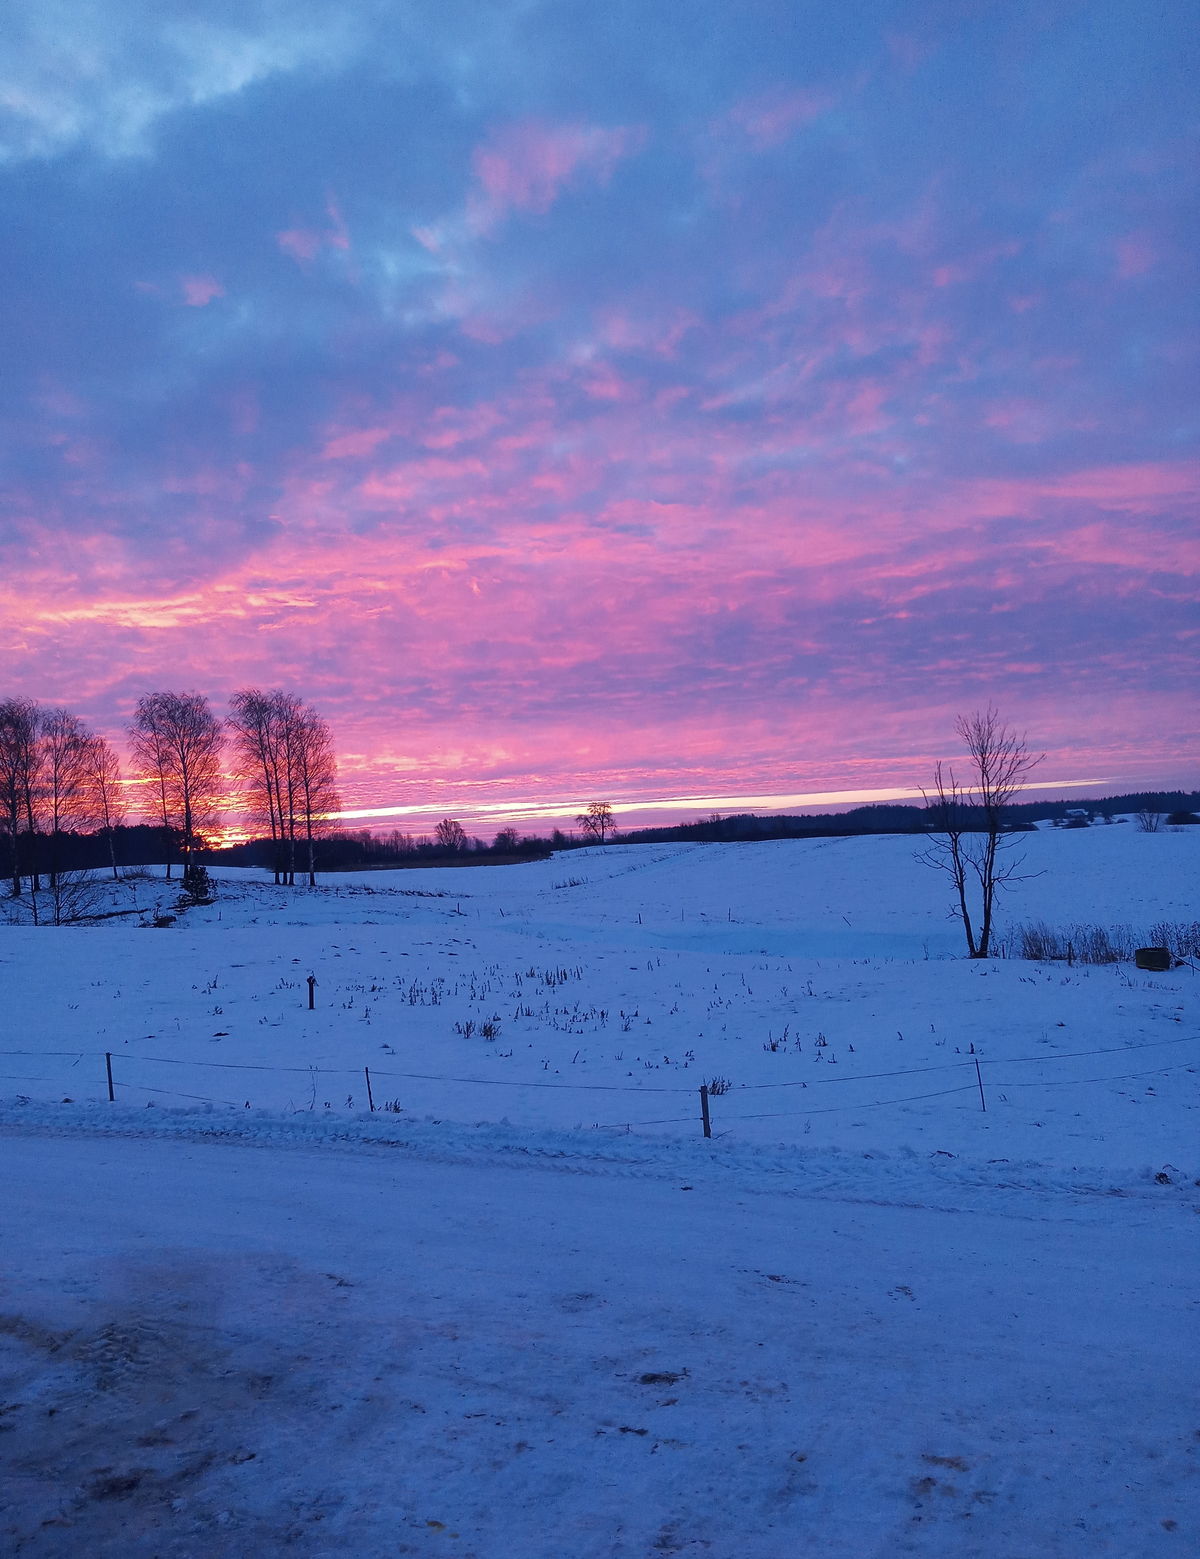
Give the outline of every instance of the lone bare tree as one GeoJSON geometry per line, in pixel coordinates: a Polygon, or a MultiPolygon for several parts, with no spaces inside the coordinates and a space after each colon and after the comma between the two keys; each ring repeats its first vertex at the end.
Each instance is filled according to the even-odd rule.
{"type": "MultiPolygon", "coordinates": [[[[220,764],[223,741],[222,729],[202,693],[157,692],[140,698],[130,730],[131,752],[139,772],[156,787],[165,831],[179,842],[184,856],[185,873],[192,863],[193,850],[203,842],[204,831],[212,826],[218,814],[222,791],[220,764]]],[[[169,858],[165,875],[170,876],[169,858]]]]}
{"type": "Polygon", "coordinates": [[[992,705],[956,720],[955,729],[967,749],[971,777],[961,784],[952,766],[937,762],[931,788],[923,792],[933,839],[917,860],[951,877],[970,958],[989,957],[997,891],[1018,878],[1023,856],[1013,852],[1013,839],[1003,833],[1003,811],[1044,755],[1030,753],[1025,736],[1004,723],[992,705]]]}
{"type": "Polygon", "coordinates": [[[588,803],[585,811],[576,817],[576,821],[586,836],[597,839],[603,845],[608,834],[615,832],[615,823],[610,802],[594,800],[588,803]]]}
{"type": "Polygon", "coordinates": [[[467,836],[461,823],[451,818],[444,818],[437,823],[435,830],[435,840],[439,849],[449,852],[461,853],[467,849],[467,836]]]}

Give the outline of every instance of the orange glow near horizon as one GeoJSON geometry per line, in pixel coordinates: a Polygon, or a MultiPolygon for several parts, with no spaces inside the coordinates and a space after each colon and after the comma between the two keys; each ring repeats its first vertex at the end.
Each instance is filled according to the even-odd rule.
{"type": "MultiPolygon", "coordinates": [[[[211,690],[218,707],[232,688],[250,683],[295,685],[328,717],[341,753],[345,814],[356,819],[453,808],[485,817],[572,815],[564,795],[612,794],[632,807],[725,806],[778,795],[886,798],[919,785],[933,753],[947,755],[955,713],[993,698],[1064,766],[1111,774],[1117,788],[1188,784],[1189,744],[1162,715],[1165,699],[1135,687],[1101,689],[1093,657],[1070,658],[1093,600],[1086,593],[1068,613],[1058,558],[1093,556],[1137,581],[1148,550],[1141,515],[1162,495],[1200,495],[1200,470],[1177,463],[1116,476],[1106,468],[1038,483],[968,484],[926,512],[918,534],[905,513],[810,499],[802,533],[776,515],[754,514],[754,568],[741,557],[746,521],[717,503],[641,506],[648,535],[597,548],[590,526],[565,518],[549,529],[540,519],[444,547],[391,524],[351,537],[307,480],[294,489],[286,524],[247,557],[226,563],[195,589],[129,594],[122,570],[25,595],[0,589],[0,630],[26,687],[47,702],[67,702],[120,742],[111,714],[123,724],[138,693],[168,681],[211,690]],[[1050,538],[1039,524],[1008,536],[1002,545],[1013,579],[1042,580],[1051,617],[1071,634],[1030,655],[1034,606],[992,592],[998,554],[980,554],[964,526],[1010,507],[1035,515],[1068,495],[1085,497],[1087,508],[1050,538]],[[840,649],[836,626],[851,599],[860,624],[857,648],[840,649]],[[947,588],[957,603],[943,625],[930,612],[947,588]],[[1097,543],[1096,493],[1112,516],[1097,543]],[[897,637],[913,645],[911,667],[895,660],[897,637]],[[960,636],[973,635],[966,685],[960,636]],[[681,550],[680,526],[707,539],[681,550]],[[816,536],[818,564],[800,561],[816,536]]],[[[1193,628],[1158,653],[1155,672],[1169,679],[1191,667],[1199,636],[1193,628]]],[[[1200,547],[1179,535],[1176,563],[1200,570],[1200,547]]]]}
{"type": "MultiPolygon", "coordinates": [[[[846,809],[878,803],[921,801],[921,789],[895,788],[782,794],[732,795],[686,795],[653,798],[609,797],[615,817],[656,813],[672,814],[663,821],[688,821],[713,813],[753,812],[767,814],[795,808],[846,809]]],[[[523,822],[570,823],[586,803],[561,798],[536,801],[516,798],[492,803],[458,802],[459,819],[499,826],[523,822]]],[[[345,810],[332,816],[343,822],[357,821],[378,823],[385,818],[432,824],[446,812],[428,804],[345,810]]],[[[1018,789],[1039,795],[1062,790],[1102,787],[1110,782],[1103,778],[1031,781],[1018,789]]]]}

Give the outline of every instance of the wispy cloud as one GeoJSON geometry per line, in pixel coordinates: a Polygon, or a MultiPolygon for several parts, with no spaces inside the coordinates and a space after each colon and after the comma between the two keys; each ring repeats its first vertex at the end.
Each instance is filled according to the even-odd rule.
{"type": "Polygon", "coordinates": [[[512,212],[545,214],[564,192],[589,184],[607,185],[619,161],[637,151],[645,139],[644,131],[633,127],[570,123],[548,123],[530,120],[499,127],[475,151],[472,159],[475,183],[467,204],[467,224],[472,233],[489,234],[512,212]]]}

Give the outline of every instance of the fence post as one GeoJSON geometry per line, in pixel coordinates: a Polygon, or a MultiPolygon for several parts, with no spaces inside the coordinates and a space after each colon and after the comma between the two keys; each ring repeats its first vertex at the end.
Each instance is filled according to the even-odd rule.
{"type": "Polygon", "coordinates": [[[708,1139],[712,1136],[709,1109],[709,1091],[707,1085],[702,1084],[699,1089],[703,1131],[703,1136],[708,1139]]]}
{"type": "Polygon", "coordinates": [[[369,1067],[364,1067],[364,1073],[369,1104],[370,1112],[374,1113],[373,1095],[369,1071],[369,1067]]]}
{"type": "Polygon", "coordinates": [[[986,1103],[980,1067],[979,1059],[977,1055],[974,1059],[982,1111],[986,1112],[986,1103]]]}
{"type": "Polygon", "coordinates": [[[310,974],[307,978],[308,990],[308,1010],[315,1010],[315,987],[317,983],[315,976],[310,974]]]}
{"type": "Polygon", "coordinates": [[[115,1097],[113,1076],[112,1069],[112,1054],[106,1051],[105,1055],[108,1098],[109,1102],[115,1102],[115,1097]]]}

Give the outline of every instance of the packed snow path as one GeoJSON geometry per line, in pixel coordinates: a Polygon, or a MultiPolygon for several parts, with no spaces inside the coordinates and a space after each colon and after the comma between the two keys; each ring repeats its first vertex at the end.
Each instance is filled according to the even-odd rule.
{"type": "Polygon", "coordinates": [[[954,1559],[1126,1559],[1195,1552],[1200,1536],[1197,1216],[1190,1191],[1178,1186],[1136,1199],[1012,1191],[1000,1212],[815,1199],[779,1176],[752,1190],[693,1144],[694,1179],[669,1166],[633,1177],[543,1159],[512,1163],[489,1151],[446,1163],[372,1144],[263,1145],[151,1135],[48,1135],[34,1125],[5,1135],[0,1297],[0,1549],[27,1559],[201,1559],[283,1555],[444,1556],[455,1559],[794,1559],[886,1559],[906,1554],[954,1559]]]}

